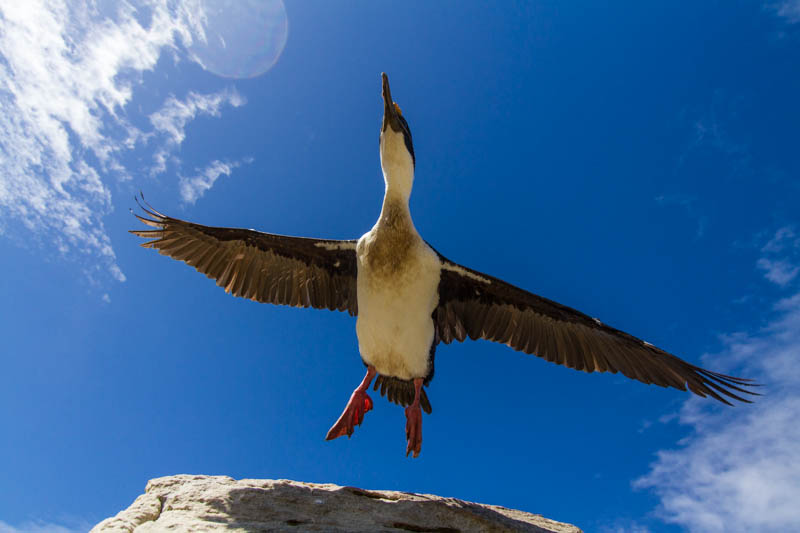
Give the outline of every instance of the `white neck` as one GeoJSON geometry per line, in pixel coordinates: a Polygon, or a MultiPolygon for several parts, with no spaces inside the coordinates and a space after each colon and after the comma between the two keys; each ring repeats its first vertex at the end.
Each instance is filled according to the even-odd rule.
{"type": "Polygon", "coordinates": [[[409,201],[413,183],[413,170],[401,169],[390,169],[384,168],[385,193],[384,202],[388,200],[398,201],[407,206],[409,201]]]}
{"type": "Polygon", "coordinates": [[[378,221],[379,226],[387,225],[394,226],[399,222],[413,229],[413,224],[410,213],[409,206],[409,198],[411,190],[411,183],[413,179],[413,172],[410,179],[405,179],[409,176],[399,175],[396,173],[387,172],[384,168],[384,178],[386,185],[385,193],[381,211],[378,221]]]}
{"type": "Polygon", "coordinates": [[[380,147],[381,163],[386,187],[384,204],[389,199],[401,201],[407,207],[413,185],[414,175],[414,166],[412,158],[405,145],[402,133],[393,131],[389,126],[381,137],[380,147]]]}

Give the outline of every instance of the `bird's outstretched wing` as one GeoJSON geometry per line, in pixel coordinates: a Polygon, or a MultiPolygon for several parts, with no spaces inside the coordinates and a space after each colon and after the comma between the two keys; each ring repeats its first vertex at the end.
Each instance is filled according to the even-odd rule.
{"type": "Polygon", "coordinates": [[[628,377],[645,383],[691,391],[700,396],[710,396],[728,405],[727,397],[750,403],[736,393],[756,394],[741,388],[754,385],[751,380],[733,377],[700,368],[639,339],[605,324],[576,310],[528,292],[498,279],[451,262],[439,254],[443,265],[439,287],[440,299],[433,316],[439,338],[446,343],[471,339],[485,339],[505,344],[516,350],[541,357],[551,362],[587,372],[620,372],[628,377]]]}
{"type": "Polygon", "coordinates": [[[140,204],[141,208],[152,218],[135,215],[143,223],[156,229],[130,231],[136,236],[153,239],[143,243],[143,247],[154,248],[162,254],[187,263],[206,275],[231,294],[265,303],[345,311],[357,316],[357,305],[355,240],[346,241],[302,238],[265,233],[247,229],[210,227],[170,217],[140,204]]]}

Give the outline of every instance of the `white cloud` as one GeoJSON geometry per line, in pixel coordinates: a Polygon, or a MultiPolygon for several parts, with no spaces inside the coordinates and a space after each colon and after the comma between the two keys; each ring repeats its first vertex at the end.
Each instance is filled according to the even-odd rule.
{"type": "Polygon", "coordinates": [[[170,155],[184,140],[186,136],[186,124],[200,115],[219,117],[222,106],[227,105],[238,107],[246,104],[246,99],[233,88],[209,94],[203,94],[192,92],[182,101],[171,95],[159,110],[149,115],[149,119],[154,129],[153,135],[157,133],[165,137],[165,142],[156,152],[153,157],[154,164],[150,169],[151,177],[164,172],[167,168],[167,163],[170,159],[179,164],[178,158],[170,155]]]}
{"type": "Polygon", "coordinates": [[[215,93],[202,95],[191,91],[185,101],[178,100],[173,96],[169,98],[159,110],[149,116],[150,120],[155,130],[166,133],[174,144],[181,144],[185,137],[185,124],[200,114],[215,116],[220,116],[220,108],[224,103],[237,107],[245,104],[246,100],[234,89],[228,89],[215,93]]]}
{"type": "Polygon", "coordinates": [[[796,235],[793,227],[789,226],[785,226],[777,230],[775,234],[761,249],[762,252],[779,253],[787,249],[800,248],[800,239],[796,235]]]}
{"type": "Polygon", "coordinates": [[[153,176],[165,172],[167,168],[167,162],[170,156],[169,151],[165,148],[161,148],[153,155],[154,165],[150,169],[150,175],[153,176]]]}
{"type": "Polygon", "coordinates": [[[694,238],[699,239],[704,236],[708,222],[708,218],[704,215],[700,214],[697,208],[697,198],[692,196],[676,194],[671,195],[660,195],[655,198],[657,203],[664,206],[669,205],[675,205],[679,206],[685,210],[686,214],[697,222],[697,226],[694,238]]]}
{"type": "Polygon", "coordinates": [[[87,523],[85,523],[73,528],[58,524],[40,521],[30,521],[23,523],[18,526],[13,526],[1,520],[0,521],[0,533],[81,533],[87,531],[91,526],[87,523]]]}
{"type": "Polygon", "coordinates": [[[736,333],[722,338],[726,349],[713,357],[715,365],[723,364],[727,366],[723,371],[739,368],[745,376],[757,378],[764,386],[754,404],[727,408],[694,398],[685,403],[679,417],[681,423],[691,426],[693,431],[676,449],[660,451],[648,474],[634,482],[635,487],[652,489],[661,499],[657,514],[667,522],[680,524],[692,532],[779,532],[800,530],[800,437],[800,367],[797,363],[800,350],[800,293],[781,301],[775,306],[776,318],[755,334],[736,333]]]}
{"type": "Polygon", "coordinates": [[[0,220],[8,236],[10,220],[20,223],[28,233],[18,231],[20,243],[35,239],[65,255],[93,258],[87,274],[90,278],[103,269],[119,281],[125,281],[101,219],[112,210],[110,189],[101,177],[128,178],[118,159],[121,150],[130,149],[141,135],[125,118],[124,109],[142,72],[154,68],[162,49],[174,49],[179,41],[188,44],[202,29],[196,0],[187,0],[181,3],[164,0],[143,0],[135,6],[129,3],[110,3],[117,11],[101,13],[96,3],[61,0],[30,0],[0,3],[0,220]]]}
{"type": "Polygon", "coordinates": [[[650,530],[645,526],[630,520],[617,520],[613,525],[602,526],[600,530],[601,533],[650,533],[650,530]]]}
{"type": "Polygon", "coordinates": [[[792,24],[800,22],[800,0],[783,0],[785,1],[770,4],[770,7],[776,12],[778,16],[785,18],[788,22],[792,24]]]}
{"type": "Polygon", "coordinates": [[[777,230],[774,236],[761,248],[762,256],[757,262],[757,267],[763,271],[766,279],[782,287],[786,286],[795,279],[800,271],[800,267],[797,263],[800,259],[800,239],[795,234],[794,229],[790,226],[786,226],[777,230]],[[779,253],[781,257],[774,257],[779,253]]]}
{"type": "Polygon", "coordinates": [[[722,124],[718,115],[725,118],[730,116],[730,111],[726,108],[730,107],[729,99],[722,93],[717,93],[707,115],[698,120],[694,124],[694,147],[709,146],[728,156],[741,157],[747,155],[747,150],[745,146],[733,140],[726,129],[722,124]]]}
{"type": "Polygon", "coordinates": [[[800,267],[792,264],[785,260],[772,260],[762,257],[757,262],[758,268],[764,271],[765,278],[779,286],[784,287],[794,279],[800,271],[800,267]]]}
{"type": "MultiPolygon", "coordinates": [[[[234,162],[223,162],[215,159],[209,166],[202,170],[196,175],[192,177],[180,176],[179,187],[181,198],[184,203],[193,204],[200,198],[212,187],[218,178],[222,175],[230,176],[234,168],[240,166],[242,162],[238,161],[234,162]]],[[[252,162],[253,158],[248,158],[242,161],[248,164],[252,162]]]]}
{"type": "Polygon", "coordinates": [[[741,140],[737,133],[743,128],[739,111],[742,105],[742,96],[729,93],[723,90],[715,90],[712,94],[709,102],[700,109],[687,112],[692,117],[691,122],[686,124],[692,130],[684,149],[677,159],[677,166],[675,170],[682,173],[698,169],[698,162],[701,166],[708,156],[713,156],[717,173],[721,176],[735,176],[748,175],[753,172],[752,159],[749,146],[741,140]]]}

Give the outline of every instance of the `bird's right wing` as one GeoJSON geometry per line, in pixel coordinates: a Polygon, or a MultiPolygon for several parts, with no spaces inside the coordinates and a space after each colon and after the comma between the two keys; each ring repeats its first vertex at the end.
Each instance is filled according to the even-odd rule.
{"type": "Polygon", "coordinates": [[[521,289],[499,279],[451,262],[439,254],[443,265],[439,287],[440,300],[432,315],[439,338],[446,343],[480,338],[505,344],[516,350],[536,355],[551,362],[587,372],[619,372],[628,377],[645,383],[691,391],[701,396],[710,396],[728,405],[727,398],[750,402],[736,393],[755,394],[741,387],[755,385],[749,380],[725,375],[698,367],[631,335],[607,325],[576,310],[521,289]]]}
{"type": "Polygon", "coordinates": [[[156,249],[162,254],[185,262],[212,279],[228,293],[260,302],[301,307],[347,311],[352,315],[357,315],[357,305],[355,240],[344,241],[302,238],[265,233],[247,229],[210,227],[170,217],[141,206],[151,218],[134,215],[143,223],[156,229],[130,231],[136,236],[153,239],[141,245],[156,249]]]}

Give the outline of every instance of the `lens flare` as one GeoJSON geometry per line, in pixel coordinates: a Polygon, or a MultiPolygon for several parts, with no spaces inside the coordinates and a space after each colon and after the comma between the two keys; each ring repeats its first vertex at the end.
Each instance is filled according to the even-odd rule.
{"type": "Polygon", "coordinates": [[[206,70],[222,77],[233,78],[252,78],[263,74],[275,64],[284,48],[288,37],[288,20],[283,0],[200,0],[205,37],[201,36],[189,47],[190,57],[206,70]]]}

